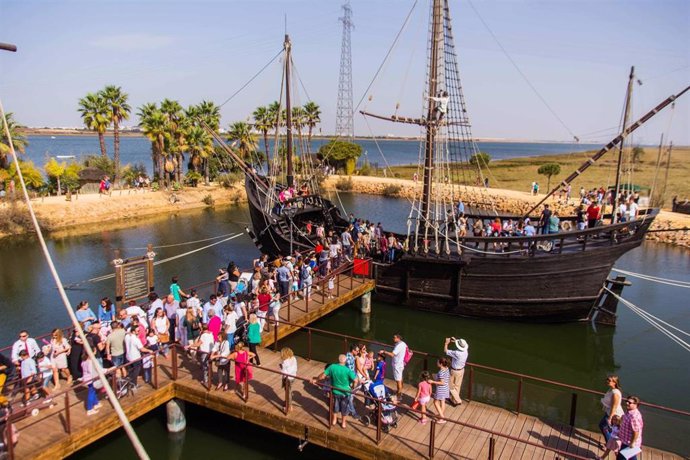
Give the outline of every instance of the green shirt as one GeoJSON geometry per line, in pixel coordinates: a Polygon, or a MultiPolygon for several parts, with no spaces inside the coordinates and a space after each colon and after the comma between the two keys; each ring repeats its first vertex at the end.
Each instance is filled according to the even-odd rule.
{"type": "Polygon", "coordinates": [[[261,343],[261,328],[260,323],[256,322],[257,323],[250,323],[248,327],[247,339],[249,343],[253,344],[257,344],[261,343]]]}
{"type": "Polygon", "coordinates": [[[336,364],[331,364],[324,372],[325,375],[331,379],[331,384],[334,388],[333,391],[334,395],[338,395],[345,396],[349,395],[351,388],[350,384],[356,380],[356,376],[354,372],[344,365],[336,364]]]}
{"type": "Polygon", "coordinates": [[[174,283],[170,285],[170,292],[173,296],[175,300],[179,302],[181,300],[180,293],[180,286],[176,283],[174,283]]]}

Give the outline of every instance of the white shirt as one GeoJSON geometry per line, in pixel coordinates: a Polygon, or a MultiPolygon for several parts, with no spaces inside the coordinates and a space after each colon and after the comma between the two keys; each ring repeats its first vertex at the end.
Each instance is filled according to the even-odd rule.
{"type": "Polygon", "coordinates": [[[281,371],[291,377],[296,376],[297,372],[297,363],[296,358],[293,356],[281,362],[281,371]]]}
{"type": "Polygon", "coordinates": [[[137,360],[141,358],[141,350],[143,346],[138,336],[134,333],[129,332],[125,337],[126,358],[128,362],[137,360]]]}
{"type": "Polygon", "coordinates": [[[200,300],[196,297],[190,297],[187,301],[187,307],[192,307],[195,314],[195,315],[199,316],[201,312],[200,309],[200,300]]]}
{"type": "Polygon", "coordinates": [[[638,208],[638,204],[633,201],[629,204],[628,209],[628,214],[630,219],[635,219],[637,216],[638,208]]]}
{"type": "Polygon", "coordinates": [[[226,333],[230,334],[234,334],[236,331],[236,323],[239,317],[236,312],[233,310],[226,314],[224,321],[226,333]]]}
{"type": "Polygon", "coordinates": [[[394,368],[400,368],[404,367],[404,358],[407,347],[406,343],[401,340],[395,346],[392,352],[394,356],[393,355],[392,364],[394,368]]]}
{"type": "MultiPolygon", "coordinates": [[[[140,307],[135,305],[136,306],[130,306],[125,309],[128,317],[135,315],[139,318],[140,323],[146,327],[148,323],[146,312],[140,307]]],[[[152,306],[156,303],[154,302],[152,306]]],[[[153,310],[155,313],[155,308],[153,310]]],[[[162,301],[161,304],[162,307],[162,301]]]]}
{"type": "Polygon", "coordinates": [[[212,351],[214,342],[213,334],[207,331],[201,334],[199,338],[200,342],[199,351],[203,353],[209,353],[212,351]]]}
{"type": "Polygon", "coordinates": [[[29,357],[33,358],[37,353],[41,351],[35,339],[28,337],[25,342],[19,339],[13,344],[11,356],[11,361],[15,362],[19,361],[19,354],[21,351],[26,349],[28,351],[29,357]]]}
{"type": "Polygon", "coordinates": [[[448,350],[445,354],[451,358],[451,369],[455,370],[459,370],[464,368],[468,357],[468,350],[463,351],[459,350],[448,350]]]}

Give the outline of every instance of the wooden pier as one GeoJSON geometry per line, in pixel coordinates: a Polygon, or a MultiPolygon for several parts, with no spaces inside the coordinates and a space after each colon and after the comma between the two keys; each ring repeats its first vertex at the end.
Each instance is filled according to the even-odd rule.
{"type": "MultiPolygon", "coordinates": [[[[346,429],[329,425],[329,394],[309,381],[324,369],[324,362],[298,358],[298,375],[289,392],[282,388],[278,353],[265,348],[259,348],[262,367],[254,367],[254,377],[247,385],[225,392],[201,385],[201,371],[197,362],[188,358],[181,349],[166,359],[158,358],[154,366],[153,385],[142,384],[134,394],[121,397],[120,402],[129,418],[134,419],[174,398],[198,405],[358,458],[401,459],[436,458],[440,459],[593,458],[601,453],[598,443],[600,435],[563,424],[553,423],[471,400],[446,411],[447,423],[419,424],[417,414],[399,409],[400,417],[397,427],[386,433],[376,422],[367,426],[351,418],[346,429]]],[[[37,417],[28,416],[16,422],[21,438],[12,453],[14,459],[46,459],[63,458],[83,448],[120,427],[119,419],[106,400],[98,414],[87,417],[85,413],[85,388],[70,389],[54,397],[55,407],[42,409],[37,417]]],[[[645,447],[644,459],[659,460],[682,459],[677,455],[645,447]]],[[[414,389],[406,384],[402,403],[408,405],[412,402],[414,389]]],[[[358,396],[356,406],[360,414],[365,413],[362,397],[358,396]]],[[[395,383],[387,381],[389,388],[395,383]]]]}

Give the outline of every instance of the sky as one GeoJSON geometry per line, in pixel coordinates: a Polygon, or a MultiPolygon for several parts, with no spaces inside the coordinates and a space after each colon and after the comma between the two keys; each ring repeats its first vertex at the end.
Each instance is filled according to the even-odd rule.
{"type": "MultiPolygon", "coordinates": [[[[280,51],[286,29],[293,42],[293,57],[301,83],[297,103],[313,100],[322,108],[322,134],[334,133],[342,31],[342,0],[211,1],[127,0],[74,1],[0,0],[0,41],[17,44],[18,53],[0,52],[0,100],[23,126],[79,127],[78,98],[114,83],[128,93],[133,112],[144,103],[176,98],[184,106],[207,100],[223,104],[280,51]]],[[[449,0],[463,88],[475,138],[570,141],[577,136],[584,142],[606,143],[619,132],[629,71],[632,65],[641,84],[635,84],[632,108],[633,119],[641,116],[659,102],[690,84],[690,0],[449,0]]],[[[352,65],[354,104],[376,113],[393,115],[397,103],[399,115],[420,116],[422,109],[429,2],[425,0],[353,0],[352,65]],[[365,92],[401,28],[402,35],[369,91],[365,92]],[[402,28],[411,9],[410,21],[402,28]]],[[[222,106],[222,126],[247,118],[257,106],[269,104],[280,96],[280,62],[276,59],[245,89],[222,106]]],[[[662,134],[676,145],[690,145],[690,92],[678,100],[675,110],[662,113],[634,133],[632,143],[657,145],[662,134]]],[[[354,121],[356,135],[419,135],[417,127],[367,120],[357,114],[354,121]]],[[[138,123],[134,114],[128,125],[138,123]]]]}

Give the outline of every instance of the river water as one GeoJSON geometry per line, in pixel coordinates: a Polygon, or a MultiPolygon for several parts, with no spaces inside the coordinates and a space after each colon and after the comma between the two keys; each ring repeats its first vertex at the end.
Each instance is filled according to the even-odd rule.
{"type": "MultiPolygon", "coordinates": [[[[643,400],[690,411],[690,397],[687,392],[690,355],[621,304],[617,328],[595,327],[586,323],[538,325],[468,319],[432,314],[375,302],[370,320],[364,319],[353,304],[315,323],[315,327],[389,343],[393,332],[401,332],[411,348],[440,354],[443,338],[449,336],[464,337],[470,344],[470,360],[476,363],[604,391],[604,376],[609,373],[619,374],[625,392],[641,395],[643,400]]],[[[76,284],[68,292],[72,305],[87,299],[95,306],[102,295],[113,296],[114,279],[93,283],[85,280],[112,272],[113,249],[121,249],[124,257],[143,255],[145,245],[164,246],[243,232],[249,220],[246,205],[227,208],[196,210],[132,222],[132,227],[115,229],[106,224],[94,224],[73,232],[62,232],[49,237],[48,245],[65,285],[76,284]]],[[[22,327],[36,335],[69,323],[37,244],[33,237],[4,239],[0,252],[0,311],[4,312],[0,326],[0,344],[10,344],[22,327]]],[[[183,287],[208,281],[230,259],[247,268],[257,252],[248,236],[240,235],[233,240],[155,267],[156,285],[161,293],[166,292],[171,276],[179,275],[183,287]]],[[[685,331],[690,330],[690,313],[685,289],[632,279],[633,285],[625,289],[623,297],[685,331]]],[[[690,254],[688,250],[646,242],[642,247],[622,257],[616,266],[621,269],[690,282],[690,254]]],[[[645,412],[645,442],[688,455],[690,443],[686,435],[690,426],[673,417],[660,415],[651,409],[645,412]]],[[[408,211],[408,202],[399,199],[342,194],[332,198],[349,212],[362,216],[375,216],[383,222],[403,221],[408,211]]],[[[522,410],[566,421],[571,393],[536,385],[526,385],[522,410]]],[[[475,398],[514,408],[516,381],[487,373],[476,374],[475,398]]],[[[175,450],[175,441],[169,441],[160,414],[154,414],[141,421],[146,445],[154,449],[175,450]]],[[[185,446],[211,443],[226,451],[235,449],[223,433],[214,434],[192,422],[193,428],[188,431],[185,446]]],[[[592,427],[599,415],[598,399],[580,394],[577,425],[592,427]]],[[[212,241],[156,248],[157,261],[210,244],[212,241]]],[[[265,451],[240,437],[236,441],[245,446],[248,458],[279,458],[281,451],[265,451]]],[[[321,354],[313,357],[332,361],[342,348],[342,343],[322,338],[321,354]]],[[[123,441],[122,435],[109,438],[100,452],[116,452],[123,441]]],[[[285,341],[298,350],[304,350],[304,340],[298,336],[285,341]]],[[[197,458],[186,446],[182,458],[197,458]]],[[[410,376],[422,368],[418,361],[411,369],[410,376]]],[[[403,225],[387,227],[402,231],[403,225]]]]}
{"type": "MultiPolygon", "coordinates": [[[[77,162],[89,155],[100,154],[98,139],[94,136],[82,135],[84,136],[29,136],[26,151],[26,158],[33,161],[37,166],[42,167],[50,156],[75,155],[77,162]]],[[[479,150],[491,154],[492,160],[553,154],[561,154],[599,149],[602,145],[594,144],[558,143],[545,142],[541,143],[513,142],[478,142],[479,150]]],[[[367,138],[355,141],[363,147],[363,155],[359,158],[360,163],[367,159],[372,165],[383,167],[387,164],[392,165],[417,164],[420,142],[413,141],[385,139],[376,142],[367,138]]],[[[152,172],[151,149],[150,141],[142,136],[121,137],[120,151],[122,164],[143,163],[150,175],[152,172]]],[[[311,152],[317,152],[320,146],[328,142],[324,139],[314,139],[311,145],[311,152]]],[[[113,139],[109,135],[106,139],[107,152],[112,158],[113,146],[113,139]]],[[[269,139],[269,148],[272,152],[273,141],[269,139]]],[[[263,140],[258,147],[263,151],[263,140]]]]}

